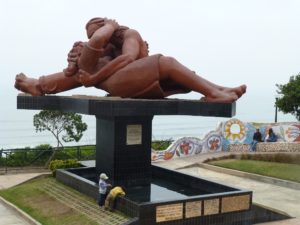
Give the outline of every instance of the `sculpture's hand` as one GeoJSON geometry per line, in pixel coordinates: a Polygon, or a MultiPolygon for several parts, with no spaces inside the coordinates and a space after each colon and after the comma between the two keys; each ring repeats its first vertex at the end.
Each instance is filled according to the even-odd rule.
{"type": "Polygon", "coordinates": [[[68,60],[67,58],[68,63],[68,67],[65,69],[63,71],[66,77],[67,76],[71,76],[75,75],[78,70],[78,68],[77,63],[79,58],[81,54],[81,51],[84,45],[83,42],[79,41],[77,42],[75,42],[72,48],[69,52],[68,55],[68,60]]]}
{"type": "Polygon", "coordinates": [[[92,77],[94,76],[89,73],[81,69],[79,71],[79,81],[82,85],[86,87],[90,87],[95,85],[95,81],[91,78],[94,78],[92,77]]]}

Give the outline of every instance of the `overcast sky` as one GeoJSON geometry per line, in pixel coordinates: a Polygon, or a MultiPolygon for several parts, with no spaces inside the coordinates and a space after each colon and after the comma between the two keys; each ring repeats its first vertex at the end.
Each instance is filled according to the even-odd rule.
{"type": "MultiPolygon", "coordinates": [[[[271,120],[274,116],[274,101],[276,93],[276,84],[284,84],[288,82],[290,77],[300,72],[300,0],[221,0],[128,0],[124,1],[108,0],[104,1],[96,0],[77,1],[73,0],[0,0],[1,48],[1,92],[0,96],[3,110],[3,103],[12,103],[15,110],[15,101],[18,91],[13,88],[16,73],[23,72],[30,76],[36,77],[60,71],[67,65],[66,56],[74,41],[86,40],[84,25],[90,18],[100,16],[116,19],[121,24],[126,25],[139,31],[145,40],[149,42],[151,54],[160,53],[174,57],[185,65],[210,81],[227,86],[236,86],[242,84],[247,84],[248,88],[247,94],[237,102],[237,116],[244,117],[248,120],[271,120]],[[265,113],[273,115],[260,116],[265,113]]],[[[105,95],[102,91],[92,88],[81,88],[73,91],[59,94],[64,95],[78,94],[105,95]]],[[[200,94],[193,94],[174,96],[181,98],[200,98],[200,94]]]]}

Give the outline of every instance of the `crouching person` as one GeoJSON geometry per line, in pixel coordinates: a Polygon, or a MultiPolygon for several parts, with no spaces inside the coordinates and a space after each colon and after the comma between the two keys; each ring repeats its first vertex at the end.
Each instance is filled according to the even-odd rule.
{"type": "Polygon", "coordinates": [[[115,201],[116,197],[121,196],[125,196],[125,192],[123,187],[117,186],[113,188],[112,188],[106,198],[105,203],[105,209],[108,210],[112,211],[113,210],[115,205],[115,201]]]}

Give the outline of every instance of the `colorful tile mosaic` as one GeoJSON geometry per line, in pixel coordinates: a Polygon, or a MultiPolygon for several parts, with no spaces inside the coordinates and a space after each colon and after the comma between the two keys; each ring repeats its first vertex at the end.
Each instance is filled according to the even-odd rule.
{"type": "Polygon", "coordinates": [[[258,128],[262,134],[263,138],[264,139],[270,127],[278,137],[278,142],[270,144],[271,143],[259,143],[257,146],[257,151],[267,152],[268,151],[281,151],[300,152],[300,123],[263,123],[243,122],[235,118],[234,118],[227,121],[220,123],[216,130],[208,132],[203,139],[195,137],[182,137],[175,141],[164,151],[158,151],[152,150],[152,162],[159,161],[168,160],[176,158],[191,156],[204,153],[208,153],[224,151],[239,152],[249,152],[254,132],[258,128]]]}

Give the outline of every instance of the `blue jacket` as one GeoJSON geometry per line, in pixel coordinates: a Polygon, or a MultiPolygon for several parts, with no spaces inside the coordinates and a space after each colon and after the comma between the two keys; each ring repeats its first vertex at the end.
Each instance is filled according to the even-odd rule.
{"type": "Polygon", "coordinates": [[[267,140],[267,142],[276,142],[277,140],[277,136],[273,133],[270,135],[269,136],[267,140]]]}

